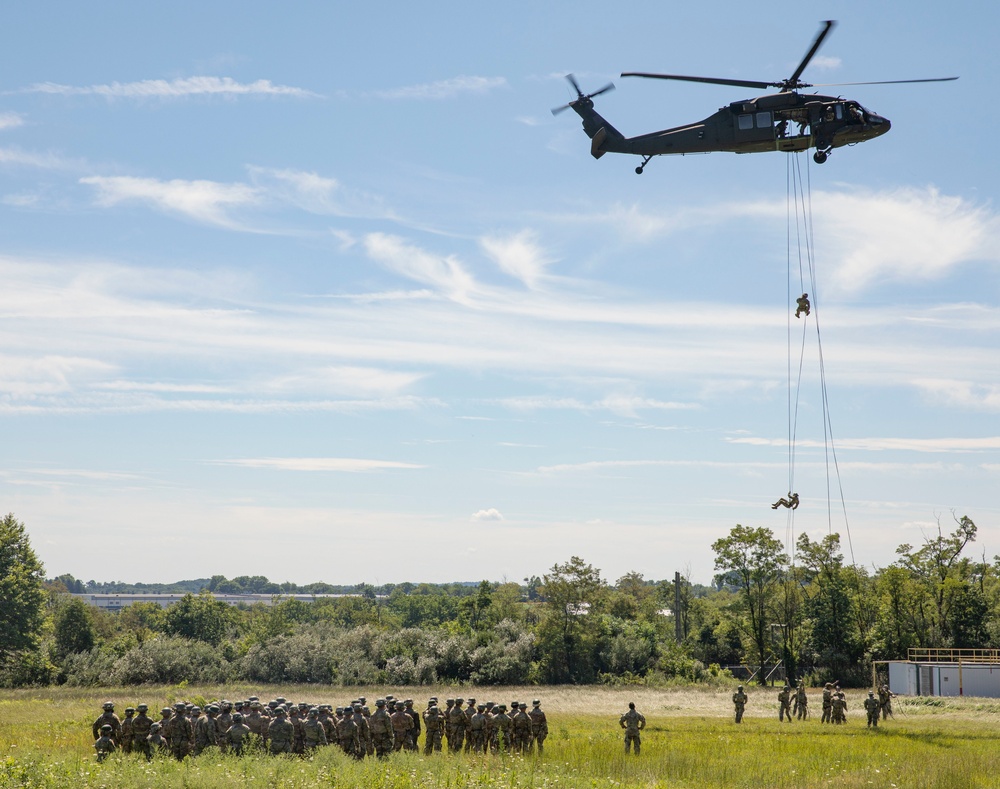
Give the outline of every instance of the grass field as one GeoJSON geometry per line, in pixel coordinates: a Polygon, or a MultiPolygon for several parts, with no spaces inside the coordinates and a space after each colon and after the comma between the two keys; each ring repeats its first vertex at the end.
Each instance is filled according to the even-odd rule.
{"type": "Polygon", "coordinates": [[[668,690],[604,688],[358,688],[229,686],[188,688],[0,690],[0,787],[233,787],[371,787],[375,789],[414,789],[418,787],[589,787],[964,787],[1000,787],[1000,701],[980,699],[895,699],[896,716],[875,731],[866,729],[861,691],[848,693],[849,723],[837,727],[819,724],[819,692],[810,693],[810,721],[779,724],[775,690],[752,690],[743,725],[731,720],[731,690],[691,688],[668,690]],[[148,764],[136,756],[117,756],[98,766],[92,749],[91,726],[106,698],[115,701],[117,711],[144,701],[153,710],[180,698],[197,701],[253,695],[342,704],[362,692],[370,701],[386,692],[412,697],[422,710],[428,696],[476,695],[480,702],[541,699],[549,721],[550,734],[543,757],[397,754],[387,760],[351,761],[335,748],[322,749],[315,758],[227,757],[211,750],[182,764],[163,758],[148,764]],[[648,719],[640,757],[624,756],[618,718],[632,700],[648,719]]]}

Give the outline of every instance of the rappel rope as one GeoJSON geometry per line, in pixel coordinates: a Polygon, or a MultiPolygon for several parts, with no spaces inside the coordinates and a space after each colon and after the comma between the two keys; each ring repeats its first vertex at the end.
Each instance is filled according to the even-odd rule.
{"type": "MultiPolygon", "coordinates": [[[[832,475],[836,478],[852,565],[856,565],[850,528],[832,428],[819,317],[812,216],[811,175],[807,164],[804,184],[800,154],[794,154],[787,157],[786,180],[786,200],[787,228],[786,235],[788,304],[793,304],[793,252],[798,271],[799,293],[810,293],[811,312],[803,321],[797,369],[793,372],[793,346],[792,313],[788,311],[787,343],[788,355],[788,491],[794,491],[798,411],[804,365],[808,320],[811,316],[815,327],[820,375],[826,481],[828,533],[833,534],[833,510],[832,475]]],[[[795,562],[794,509],[788,508],[786,536],[793,567],[795,562]]]]}

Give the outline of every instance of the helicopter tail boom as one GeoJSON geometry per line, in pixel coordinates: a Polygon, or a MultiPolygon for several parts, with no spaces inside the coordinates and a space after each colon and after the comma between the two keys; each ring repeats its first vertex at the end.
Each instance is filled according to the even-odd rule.
{"type": "Polygon", "coordinates": [[[626,139],[615,127],[594,110],[592,101],[588,98],[571,103],[571,107],[581,118],[583,122],[583,130],[592,141],[591,148],[591,154],[597,160],[607,152],[625,152],[621,144],[626,139]]]}

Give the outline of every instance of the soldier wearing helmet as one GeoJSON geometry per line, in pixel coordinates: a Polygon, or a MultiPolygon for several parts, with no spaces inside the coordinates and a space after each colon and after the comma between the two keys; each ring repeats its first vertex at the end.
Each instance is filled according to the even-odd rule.
{"type": "Polygon", "coordinates": [[[244,749],[247,745],[252,734],[249,728],[245,723],[242,713],[237,712],[232,714],[232,724],[225,734],[226,746],[226,750],[238,756],[242,755],[244,749]]]}
{"type": "Polygon", "coordinates": [[[132,752],[141,753],[146,756],[147,760],[151,758],[151,752],[148,745],[147,740],[153,722],[147,715],[148,709],[148,705],[141,703],[136,708],[138,713],[131,722],[131,730],[132,752]]]}
{"type": "Polygon", "coordinates": [[[748,698],[747,694],[744,692],[743,685],[739,685],[736,692],[732,695],[732,700],[734,704],[735,712],[735,723],[741,723],[748,698]]]}
{"type": "Polygon", "coordinates": [[[547,720],[544,712],[541,708],[539,699],[532,700],[532,708],[528,715],[531,720],[531,737],[532,741],[529,750],[536,745],[539,756],[543,754],[544,746],[544,742],[548,734],[547,720]]]}
{"type": "Polygon", "coordinates": [[[106,701],[102,706],[103,712],[93,723],[93,737],[95,741],[100,738],[100,727],[106,724],[112,727],[111,739],[117,744],[121,739],[121,723],[114,711],[114,703],[110,701],[106,701]]]}
{"type": "Polygon", "coordinates": [[[778,693],[779,711],[779,721],[783,721],[787,718],[788,722],[792,722],[791,703],[791,690],[789,685],[785,684],[782,690],[778,693]]]}
{"type": "Polygon", "coordinates": [[[97,756],[97,761],[102,762],[111,754],[117,750],[117,745],[112,737],[113,725],[105,723],[101,725],[98,731],[99,735],[94,744],[97,756]]]}

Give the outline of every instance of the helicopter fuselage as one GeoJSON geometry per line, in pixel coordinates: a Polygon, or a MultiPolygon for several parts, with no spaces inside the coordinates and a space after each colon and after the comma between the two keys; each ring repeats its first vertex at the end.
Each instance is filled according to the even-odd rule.
{"type": "Polygon", "coordinates": [[[702,121],[633,137],[624,137],[593,109],[593,103],[588,97],[569,104],[583,120],[584,130],[592,140],[592,153],[596,159],[608,152],[639,155],[644,157],[724,151],[738,153],[777,151],[793,152],[816,148],[818,157],[835,148],[866,141],[886,133],[891,127],[889,120],[866,109],[855,101],[829,96],[785,91],[731,103],[702,121]]]}

